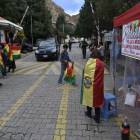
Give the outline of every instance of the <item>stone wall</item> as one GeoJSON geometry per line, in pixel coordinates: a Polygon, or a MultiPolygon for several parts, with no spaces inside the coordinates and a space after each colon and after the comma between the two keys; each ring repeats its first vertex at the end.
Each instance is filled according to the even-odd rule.
{"type": "Polygon", "coordinates": [[[52,22],[55,23],[56,23],[58,15],[60,14],[64,14],[65,16],[66,21],[71,23],[75,25],[77,22],[75,22],[75,19],[72,19],[74,18],[63,11],[65,10],[61,7],[57,5],[51,0],[46,0],[46,5],[51,12],[52,16],[52,22]]]}

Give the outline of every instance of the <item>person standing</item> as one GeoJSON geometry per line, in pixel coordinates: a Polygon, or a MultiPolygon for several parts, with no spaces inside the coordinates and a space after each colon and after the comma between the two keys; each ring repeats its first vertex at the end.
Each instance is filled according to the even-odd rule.
{"type": "MultiPolygon", "coordinates": [[[[63,85],[62,78],[63,80],[64,73],[65,73],[68,62],[75,63],[69,59],[69,56],[67,51],[68,47],[68,45],[63,45],[63,50],[60,54],[61,67],[61,71],[58,82],[59,85],[63,85]]],[[[72,85],[77,86],[77,83],[72,83],[72,85]]]]}
{"type": "Polygon", "coordinates": [[[4,48],[4,44],[2,43],[0,43],[0,49],[2,53],[2,55],[4,62],[5,66],[3,71],[2,74],[4,79],[8,78],[6,76],[7,71],[6,73],[6,67],[8,64],[7,56],[2,52],[3,48],[4,48]]]}
{"type": "Polygon", "coordinates": [[[89,44],[89,50],[92,46],[96,46],[97,47],[96,39],[92,39],[90,46],[89,44]]]}
{"type": "Polygon", "coordinates": [[[84,41],[82,43],[82,47],[83,59],[86,59],[86,48],[88,45],[88,44],[85,40],[84,38],[84,41]]]}
{"type": "Polygon", "coordinates": [[[100,60],[103,61],[104,56],[104,52],[105,48],[103,45],[103,42],[100,42],[99,47],[97,49],[101,52],[101,56],[100,60]]]}
{"type": "Polygon", "coordinates": [[[101,53],[96,49],[94,49],[91,54],[91,57],[86,64],[83,71],[82,81],[81,90],[81,98],[80,103],[83,105],[87,106],[87,111],[85,111],[85,115],[89,118],[92,118],[92,108],[95,108],[95,116],[93,116],[93,118],[98,125],[100,122],[100,107],[103,107],[104,105],[104,64],[99,60],[101,53]]]}
{"type": "Polygon", "coordinates": [[[71,53],[71,49],[72,43],[69,39],[69,50],[71,53]]]}

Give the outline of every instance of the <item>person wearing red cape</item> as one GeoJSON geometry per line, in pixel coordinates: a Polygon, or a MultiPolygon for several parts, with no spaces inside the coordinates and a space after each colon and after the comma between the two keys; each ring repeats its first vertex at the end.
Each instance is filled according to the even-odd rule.
{"type": "Polygon", "coordinates": [[[94,49],[91,54],[91,57],[86,64],[84,69],[83,72],[82,80],[81,91],[81,104],[87,106],[87,111],[85,111],[85,115],[89,118],[92,118],[92,108],[95,108],[95,116],[93,116],[93,118],[98,125],[100,122],[100,107],[103,107],[104,105],[104,65],[99,58],[101,57],[101,53],[96,49],[94,49]]]}

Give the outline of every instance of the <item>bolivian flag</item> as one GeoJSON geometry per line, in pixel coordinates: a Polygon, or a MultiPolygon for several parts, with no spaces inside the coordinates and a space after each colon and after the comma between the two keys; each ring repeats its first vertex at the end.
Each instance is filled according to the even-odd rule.
{"type": "Polygon", "coordinates": [[[21,47],[16,45],[15,45],[11,47],[12,51],[13,59],[20,59],[21,57],[21,47]]]}
{"type": "Polygon", "coordinates": [[[0,52],[0,71],[3,71],[5,67],[4,60],[3,59],[1,49],[0,52]]]}
{"type": "Polygon", "coordinates": [[[104,83],[104,65],[99,59],[95,59],[91,58],[86,64],[84,69],[83,72],[82,78],[81,93],[81,104],[89,107],[95,107],[93,108],[99,107],[103,107],[104,105],[104,87],[103,89],[104,83]]]}
{"type": "Polygon", "coordinates": [[[65,74],[65,76],[64,80],[68,83],[76,83],[76,79],[74,70],[74,66],[73,62],[71,68],[69,68],[69,64],[68,62],[65,74]]]}
{"type": "Polygon", "coordinates": [[[11,46],[10,45],[6,45],[3,50],[3,53],[7,56],[8,60],[13,61],[12,51],[11,50],[11,46]]]}

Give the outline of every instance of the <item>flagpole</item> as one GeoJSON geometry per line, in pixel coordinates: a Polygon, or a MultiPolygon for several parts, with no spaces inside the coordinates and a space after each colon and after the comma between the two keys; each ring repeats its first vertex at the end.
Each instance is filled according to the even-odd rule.
{"type": "MultiPolygon", "coordinates": [[[[28,5],[23,16],[20,22],[19,26],[21,26],[22,23],[28,10],[29,8],[29,7],[28,5]]],[[[13,40],[15,40],[15,38],[18,32],[18,31],[17,29],[14,35],[13,40]]]]}

